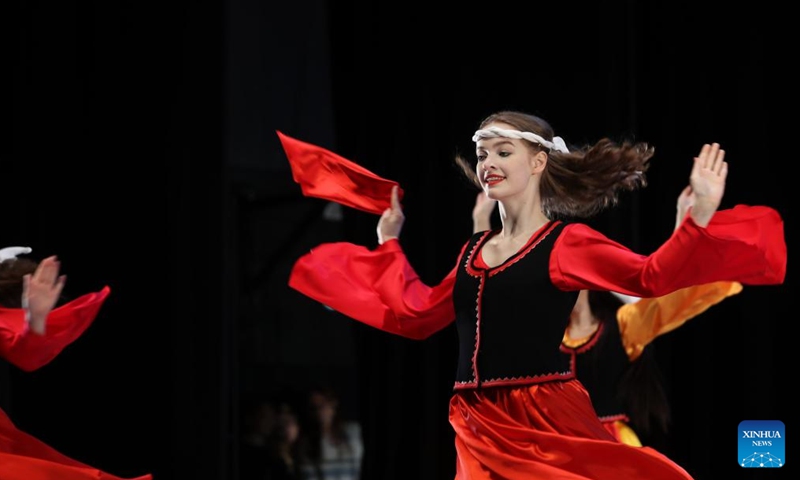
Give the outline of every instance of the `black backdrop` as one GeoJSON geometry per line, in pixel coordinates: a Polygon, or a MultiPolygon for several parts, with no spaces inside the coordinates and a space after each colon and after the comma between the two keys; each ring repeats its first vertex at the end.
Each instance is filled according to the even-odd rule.
{"type": "MultiPolygon", "coordinates": [[[[300,297],[284,285],[292,260],[318,242],[343,239],[374,246],[376,217],[348,210],[338,211],[300,195],[273,133],[275,129],[329,148],[402,185],[406,192],[403,246],[422,278],[433,283],[448,270],[467,232],[474,191],[452,169],[453,153],[471,151],[470,137],[480,119],[495,110],[513,108],[540,114],[571,144],[606,136],[638,138],[657,146],[647,188],[595,220],[606,233],[647,254],[671,232],[676,197],[687,181],[691,158],[705,142],[718,141],[727,149],[730,172],[724,207],[739,203],[771,205],[783,214],[790,251],[797,231],[789,206],[794,166],[794,53],[788,11],[763,2],[751,9],[697,2],[612,2],[436,7],[420,2],[383,6],[313,0],[282,4],[252,0],[180,2],[17,2],[6,19],[12,28],[9,142],[0,164],[6,225],[0,232],[0,245],[31,245],[37,258],[58,253],[73,294],[111,285],[112,293],[93,327],[50,365],[29,374],[4,365],[0,379],[2,406],[18,426],[75,458],[125,477],[152,472],[160,479],[236,479],[240,407],[250,393],[298,388],[323,378],[340,386],[350,414],[362,422],[366,447],[364,479],[452,479],[455,453],[447,413],[455,351],[453,331],[447,330],[424,342],[413,342],[368,329],[300,297]]],[[[794,404],[790,298],[793,280],[791,266],[784,286],[751,287],[653,344],[667,379],[675,417],[669,437],[652,440],[699,480],[723,478],[790,478],[794,460],[794,404]],[[749,471],[735,465],[737,424],[746,419],[781,419],[787,428],[787,465],[779,470],[749,471]]]]}

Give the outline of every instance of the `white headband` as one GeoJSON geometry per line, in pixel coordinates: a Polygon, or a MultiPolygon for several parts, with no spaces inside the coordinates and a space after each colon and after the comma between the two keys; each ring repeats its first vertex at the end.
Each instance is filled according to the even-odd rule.
{"type": "Polygon", "coordinates": [[[29,247],[7,247],[0,249],[0,262],[12,259],[16,259],[18,255],[26,254],[31,253],[32,249],[29,247]]]}
{"type": "Polygon", "coordinates": [[[524,139],[534,143],[539,144],[551,150],[555,150],[564,153],[568,153],[569,151],[563,139],[558,136],[553,137],[552,142],[546,140],[539,135],[531,132],[524,132],[516,130],[504,129],[496,127],[491,127],[476,131],[472,139],[475,142],[483,138],[494,138],[499,137],[520,139],[524,139]]]}

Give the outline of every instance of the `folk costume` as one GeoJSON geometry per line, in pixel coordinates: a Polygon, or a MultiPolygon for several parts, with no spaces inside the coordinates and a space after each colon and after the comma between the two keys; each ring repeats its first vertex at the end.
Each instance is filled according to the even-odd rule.
{"type": "MultiPolygon", "coordinates": [[[[698,227],[689,215],[655,254],[640,255],[582,223],[551,221],[540,228],[516,254],[492,269],[482,259],[481,248],[497,231],[477,232],[464,244],[452,270],[437,286],[424,285],[409,263],[397,239],[388,240],[373,250],[347,242],[324,243],[295,261],[288,284],[303,294],[364,324],[411,339],[424,339],[455,322],[459,340],[459,351],[449,417],[456,434],[456,480],[509,479],[616,480],[620,478],[692,479],[685,470],[651,447],[633,447],[618,441],[601,424],[585,388],[575,377],[574,355],[562,353],[561,344],[571,310],[581,289],[608,290],[641,297],[658,297],[685,287],[725,280],[754,285],[782,284],[786,269],[786,249],[782,218],[769,207],[741,205],[717,212],[707,228],[698,227]]],[[[305,149],[301,155],[285,150],[292,166],[322,161],[331,174],[313,179],[318,190],[330,189],[360,205],[372,205],[378,214],[388,202],[384,194],[377,195],[365,175],[354,182],[350,176],[337,174],[336,156],[319,147],[305,149]]]]}

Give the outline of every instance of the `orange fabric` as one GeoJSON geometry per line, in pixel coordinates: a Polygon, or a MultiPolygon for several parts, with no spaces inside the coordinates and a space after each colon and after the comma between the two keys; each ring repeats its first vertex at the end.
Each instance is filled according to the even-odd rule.
{"type": "Polygon", "coordinates": [[[742,283],[722,281],[685,288],[664,296],[653,298],[644,298],[636,302],[623,305],[616,313],[623,345],[630,359],[634,360],[639,357],[644,348],[656,337],[673,330],[725,299],[742,291],[742,283]]]}
{"type": "Polygon", "coordinates": [[[42,336],[29,331],[23,309],[6,308],[0,307],[0,356],[24,371],[33,371],[52,361],[64,348],[75,340],[91,325],[110,292],[110,287],[106,286],[99,291],[83,295],[52,310],[47,318],[46,331],[42,336]]]}
{"type": "MultiPolygon", "coordinates": [[[[297,140],[276,130],[289,161],[294,181],[299,184],[304,195],[329,200],[367,212],[380,215],[391,206],[391,191],[397,182],[384,179],[357,164],[326,149],[297,140]]],[[[402,199],[403,191],[399,189],[399,198],[402,199]]]]}
{"type": "Polygon", "coordinates": [[[594,329],[589,333],[585,335],[580,338],[571,338],[569,335],[569,325],[568,325],[563,337],[562,342],[563,345],[570,348],[577,348],[587,343],[595,334],[602,324],[598,322],[594,324],[594,329]]]}
{"type": "Polygon", "coordinates": [[[626,422],[619,420],[614,420],[610,421],[602,421],[604,428],[616,438],[619,442],[636,447],[641,447],[643,446],[638,436],[630,426],[626,422]]]}
{"type": "Polygon", "coordinates": [[[577,380],[512,388],[493,388],[459,391],[450,400],[450,422],[456,432],[457,465],[456,480],[617,480],[621,479],[684,480],[692,478],[685,470],[654,449],[647,447],[635,447],[619,442],[601,423],[593,409],[587,392],[577,380]]]}

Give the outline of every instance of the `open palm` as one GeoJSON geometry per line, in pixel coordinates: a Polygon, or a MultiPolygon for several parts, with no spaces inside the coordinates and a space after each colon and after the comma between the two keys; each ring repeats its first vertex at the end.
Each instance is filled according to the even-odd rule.
{"type": "Polygon", "coordinates": [[[47,317],[52,310],[61,294],[66,280],[66,275],[59,275],[60,263],[55,255],[41,260],[34,273],[23,276],[23,285],[22,304],[29,322],[29,326],[34,333],[41,334],[45,333],[47,317]]]}

